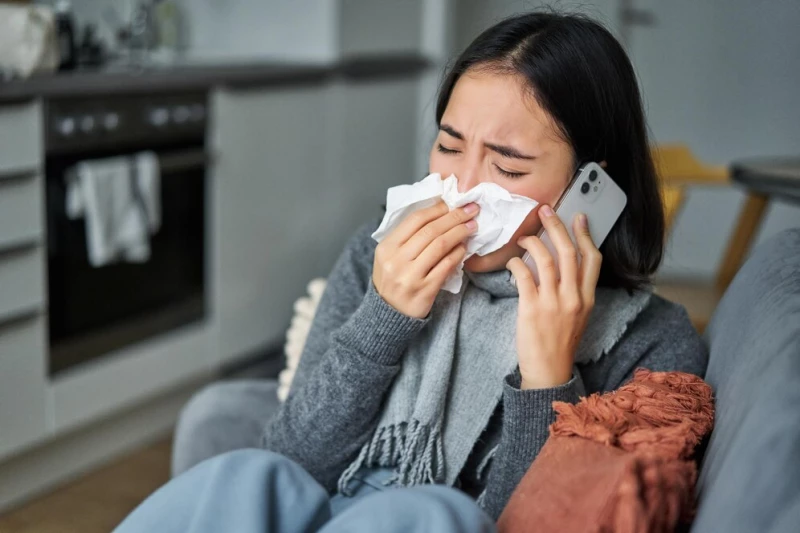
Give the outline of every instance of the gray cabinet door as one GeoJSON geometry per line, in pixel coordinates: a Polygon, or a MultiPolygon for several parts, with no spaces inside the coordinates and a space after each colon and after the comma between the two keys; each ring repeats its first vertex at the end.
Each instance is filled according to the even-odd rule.
{"type": "Polygon", "coordinates": [[[45,437],[48,432],[46,409],[46,320],[41,313],[45,305],[45,251],[38,243],[42,233],[42,183],[40,172],[42,166],[42,115],[39,101],[0,106],[0,460],[45,437]]]}
{"type": "Polygon", "coordinates": [[[42,438],[48,433],[46,411],[45,327],[44,320],[40,315],[8,324],[0,324],[0,459],[42,438]]]}
{"type": "Polygon", "coordinates": [[[43,166],[42,133],[42,120],[41,103],[33,101],[26,103],[0,106],[0,249],[21,244],[38,241],[41,237],[43,224],[42,203],[43,195],[41,173],[43,166]]]}
{"type": "Polygon", "coordinates": [[[319,269],[318,241],[334,230],[337,221],[320,218],[320,206],[325,200],[320,194],[319,184],[330,170],[325,167],[327,110],[325,86],[320,86],[252,91],[219,91],[214,98],[215,142],[219,156],[212,177],[213,204],[214,308],[219,330],[219,349],[223,362],[281,343],[290,319],[294,300],[302,294],[308,281],[319,269]]]}
{"type": "Polygon", "coordinates": [[[0,175],[38,169],[41,162],[42,132],[41,105],[37,102],[26,102],[28,103],[0,106],[0,175]]]}
{"type": "Polygon", "coordinates": [[[41,177],[36,173],[6,177],[0,176],[0,251],[6,248],[28,243],[34,243],[41,241],[43,222],[42,202],[43,194],[41,177]]]}
{"type": "Polygon", "coordinates": [[[38,246],[31,247],[7,252],[0,252],[0,323],[10,317],[14,317],[20,314],[40,309],[44,306],[45,296],[44,250],[38,246]]]}

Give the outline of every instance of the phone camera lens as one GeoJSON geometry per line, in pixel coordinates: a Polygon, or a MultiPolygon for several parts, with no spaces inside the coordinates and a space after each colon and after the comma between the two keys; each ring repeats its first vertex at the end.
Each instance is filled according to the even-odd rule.
{"type": "Polygon", "coordinates": [[[594,170],[592,170],[589,174],[589,178],[588,176],[589,181],[593,182],[597,179],[598,175],[596,171],[594,170]]]}
{"type": "Polygon", "coordinates": [[[584,182],[581,187],[581,192],[582,194],[586,194],[589,192],[590,188],[590,186],[588,182],[584,182]]]}

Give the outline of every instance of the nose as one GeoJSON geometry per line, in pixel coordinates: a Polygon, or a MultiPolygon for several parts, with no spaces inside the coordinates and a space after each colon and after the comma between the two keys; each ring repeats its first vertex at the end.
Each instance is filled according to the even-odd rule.
{"type": "Polygon", "coordinates": [[[463,193],[468,191],[479,184],[481,181],[480,162],[476,160],[476,161],[465,160],[455,174],[458,179],[458,184],[457,188],[458,192],[463,193]]]}

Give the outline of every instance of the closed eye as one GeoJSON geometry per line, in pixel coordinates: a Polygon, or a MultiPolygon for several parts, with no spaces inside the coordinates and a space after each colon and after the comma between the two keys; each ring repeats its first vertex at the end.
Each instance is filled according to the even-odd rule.
{"type": "Polygon", "coordinates": [[[504,169],[495,164],[495,168],[499,171],[501,175],[511,178],[518,178],[525,175],[527,173],[515,172],[511,172],[504,169]]]}
{"type": "MultiPolygon", "coordinates": [[[[500,174],[511,179],[515,179],[524,176],[526,173],[508,171],[502,168],[495,164],[495,168],[497,169],[500,174]]],[[[460,151],[448,148],[444,146],[440,143],[437,143],[437,149],[440,153],[449,155],[456,154],[460,153],[460,151]]]]}
{"type": "Polygon", "coordinates": [[[440,143],[437,144],[437,149],[440,153],[447,154],[454,154],[461,153],[457,150],[447,148],[440,143]]]}

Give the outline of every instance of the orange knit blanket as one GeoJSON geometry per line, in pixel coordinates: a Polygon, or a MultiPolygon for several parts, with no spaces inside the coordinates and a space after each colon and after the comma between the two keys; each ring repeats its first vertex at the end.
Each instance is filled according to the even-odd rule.
{"type": "Polygon", "coordinates": [[[513,494],[498,523],[500,533],[535,532],[653,533],[674,531],[677,525],[691,520],[694,508],[694,488],[697,472],[692,456],[696,447],[712,428],[714,412],[711,388],[698,376],[677,372],[654,372],[639,368],[631,381],[614,392],[592,395],[575,405],[558,402],[553,403],[558,418],[551,428],[551,436],[513,494]]]}

